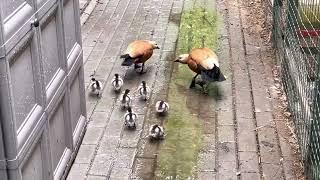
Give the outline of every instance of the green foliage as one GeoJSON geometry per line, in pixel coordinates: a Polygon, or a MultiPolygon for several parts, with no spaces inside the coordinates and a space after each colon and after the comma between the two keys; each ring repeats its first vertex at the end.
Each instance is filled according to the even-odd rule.
{"type": "Polygon", "coordinates": [[[180,30],[179,42],[178,47],[178,53],[188,53],[190,49],[194,48],[207,47],[215,50],[218,44],[218,35],[217,28],[219,24],[219,20],[217,14],[214,12],[210,12],[205,9],[201,7],[198,7],[186,12],[182,16],[182,20],[180,30]]]}

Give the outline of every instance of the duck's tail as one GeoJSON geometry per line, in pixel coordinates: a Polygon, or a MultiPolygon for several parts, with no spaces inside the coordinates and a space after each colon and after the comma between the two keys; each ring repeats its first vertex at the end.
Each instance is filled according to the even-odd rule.
{"type": "Polygon", "coordinates": [[[225,76],[222,73],[219,67],[215,66],[210,70],[202,70],[201,72],[201,76],[204,81],[208,81],[212,82],[216,81],[221,82],[226,80],[225,76]]]}

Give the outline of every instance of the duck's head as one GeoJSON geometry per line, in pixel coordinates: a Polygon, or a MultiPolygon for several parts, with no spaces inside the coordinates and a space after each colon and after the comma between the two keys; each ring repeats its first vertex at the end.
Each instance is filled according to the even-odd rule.
{"type": "Polygon", "coordinates": [[[126,89],[124,94],[127,94],[131,91],[129,89],[126,89]]]}
{"type": "Polygon", "coordinates": [[[160,48],[156,42],[154,41],[147,41],[152,45],[153,49],[160,49],[160,48]]]}
{"type": "Polygon", "coordinates": [[[178,56],[178,58],[173,62],[178,62],[183,64],[187,64],[187,59],[188,61],[189,54],[182,54],[178,56]]]}

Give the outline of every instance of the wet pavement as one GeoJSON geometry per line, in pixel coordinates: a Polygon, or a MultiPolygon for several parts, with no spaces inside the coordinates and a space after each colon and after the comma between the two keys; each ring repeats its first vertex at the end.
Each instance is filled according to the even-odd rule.
{"type": "Polygon", "coordinates": [[[103,96],[99,99],[87,95],[87,104],[88,128],[77,156],[67,179],[165,179],[175,175],[177,179],[183,179],[184,171],[192,172],[194,179],[212,180],[237,179],[249,180],[262,179],[289,179],[295,176],[291,171],[293,162],[289,143],[281,140],[288,138],[279,131],[278,120],[274,118],[273,97],[270,93],[273,82],[272,73],[270,65],[274,57],[269,55],[270,47],[263,44],[258,32],[252,31],[252,23],[247,18],[247,5],[246,0],[220,0],[216,2],[207,0],[99,0],[94,10],[82,28],[84,65],[86,86],[88,86],[91,74],[95,71],[97,79],[103,82],[103,96]],[[212,91],[209,95],[204,95],[198,90],[192,90],[188,88],[190,81],[189,74],[185,75],[180,66],[176,65],[171,61],[175,58],[180,23],[181,13],[198,5],[204,5],[207,9],[217,10],[221,17],[221,24],[219,28],[219,44],[217,51],[224,74],[228,77],[227,81],[214,85],[212,91]],[[125,84],[124,88],[135,90],[144,79],[152,90],[151,98],[146,102],[139,101],[136,93],[134,94],[133,111],[139,115],[137,130],[129,131],[124,127],[123,118],[124,112],[120,109],[119,95],[113,92],[110,82],[116,72],[124,78],[125,84]],[[148,39],[156,41],[161,49],[155,51],[151,59],[146,63],[147,73],[139,75],[130,68],[121,67],[120,55],[126,48],[129,43],[136,39],[148,39]],[[147,138],[148,129],[153,123],[158,123],[168,127],[169,138],[160,143],[150,143],[147,138]],[[178,109],[167,117],[159,117],[155,115],[154,106],[158,100],[168,100],[173,109],[178,109]],[[179,141],[188,139],[192,142],[184,141],[195,147],[194,149],[179,141]],[[186,131],[178,124],[182,121],[187,125],[186,131]],[[168,121],[175,116],[175,121],[168,121]]]}

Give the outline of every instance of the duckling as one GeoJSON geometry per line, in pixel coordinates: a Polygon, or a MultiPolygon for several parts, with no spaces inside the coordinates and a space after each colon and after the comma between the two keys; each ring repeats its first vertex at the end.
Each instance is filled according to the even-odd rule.
{"type": "Polygon", "coordinates": [[[91,94],[95,94],[96,95],[99,97],[102,95],[102,83],[99,81],[95,79],[96,78],[92,76],[90,86],[91,90],[91,94]]]}
{"type": "Polygon", "coordinates": [[[169,109],[169,104],[167,102],[160,100],[162,101],[157,101],[155,106],[156,110],[157,113],[162,114],[167,113],[169,109]]]}
{"type": "Polygon", "coordinates": [[[211,50],[207,48],[196,48],[191,50],[192,51],[188,54],[184,54],[180,55],[178,59],[175,60],[175,62],[178,62],[183,64],[187,64],[190,69],[196,73],[196,75],[194,76],[190,85],[190,88],[194,88],[196,83],[195,82],[196,77],[201,73],[201,77],[204,82],[203,82],[198,85],[202,86],[207,82],[212,82],[216,81],[221,82],[226,80],[226,78],[222,73],[219,67],[219,63],[217,55],[211,50]]]}
{"type": "Polygon", "coordinates": [[[152,140],[157,140],[164,139],[165,134],[164,131],[163,127],[157,124],[155,124],[151,126],[149,130],[149,136],[151,139],[152,140]]]}
{"type": "Polygon", "coordinates": [[[123,81],[121,77],[120,78],[119,74],[116,73],[113,79],[112,78],[112,83],[111,81],[114,91],[119,92],[121,89],[123,85],[123,81]]]}
{"type": "Polygon", "coordinates": [[[129,44],[125,53],[119,57],[124,59],[123,63],[122,61],[122,66],[132,66],[130,65],[134,64],[134,69],[137,69],[141,67],[140,75],[141,74],[145,73],[144,70],[144,66],[146,61],[152,56],[154,48],[155,49],[160,49],[156,42],[152,41],[144,40],[136,40],[129,44]],[[142,67],[138,65],[142,63],[142,67]]]}
{"type": "Polygon", "coordinates": [[[122,97],[121,103],[123,108],[129,108],[131,103],[131,97],[129,96],[130,90],[128,89],[126,89],[122,97]]]}
{"type": "Polygon", "coordinates": [[[136,127],[136,121],[138,117],[136,113],[133,113],[131,107],[128,107],[128,108],[127,112],[128,111],[125,115],[124,117],[125,121],[125,126],[130,129],[135,129],[136,127]]]}
{"type": "Polygon", "coordinates": [[[150,88],[147,86],[145,81],[142,81],[142,82],[138,89],[140,95],[142,99],[146,101],[149,97],[150,95],[150,88]]]}

